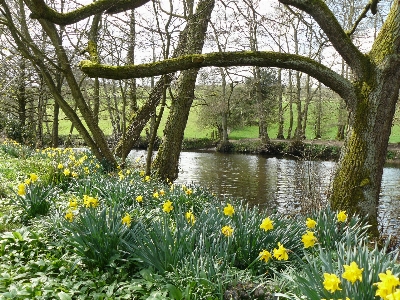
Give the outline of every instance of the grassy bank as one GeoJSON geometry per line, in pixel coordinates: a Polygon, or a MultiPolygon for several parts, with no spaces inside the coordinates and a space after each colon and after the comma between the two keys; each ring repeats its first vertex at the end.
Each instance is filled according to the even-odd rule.
{"type": "Polygon", "coordinates": [[[395,299],[386,296],[398,294],[400,266],[391,247],[375,247],[367,235],[367,225],[356,216],[347,216],[345,212],[335,212],[327,208],[320,210],[304,209],[304,213],[293,216],[278,214],[267,215],[256,207],[250,207],[233,199],[219,199],[201,187],[169,184],[144,175],[142,162],[138,160],[126,169],[106,174],[100,164],[87,152],[75,152],[70,149],[50,149],[34,151],[13,143],[3,143],[0,147],[1,218],[0,239],[0,299],[253,299],[395,299]]]}

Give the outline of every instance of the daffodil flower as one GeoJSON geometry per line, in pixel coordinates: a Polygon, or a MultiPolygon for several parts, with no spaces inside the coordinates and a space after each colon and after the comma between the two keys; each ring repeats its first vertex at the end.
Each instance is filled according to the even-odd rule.
{"type": "Polygon", "coordinates": [[[317,224],[318,223],[314,220],[310,218],[307,218],[306,223],[307,228],[314,229],[317,224]]]}
{"type": "Polygon", "coordinates": [[[260,258],[258,258],[262,261],[268,262],[269,259],[273,257],[272,256],[270,252],[266,250],[264,250],[260,252],[259,255],[260,258]]]}
{"type": "Polygon", "coordinates": [[[340,280],[335,274],[324,273],[324,279],[323,284],[325,289],[332,293],[336,291],[337,290],[341,290],[341,288],[339,288],[340,280]]]}
{"type": "Polygon", "coordinates": [[[344,265],[345,272],[342,275],[343,278],[349,281],[353,284],[358,280],[361,282],[362,280],[362,275],[363,267],[361,270],[358,266],[357,263],[353,261],[350,265],[344,265]]]}
{"type": "Polygon", "coordinates": [[[169,200],[167,201],[163,204],[163,211],[167,213],[171,212],[173,209],[172,202],[169,200]]]}
{"type": "Polygon", "coordinates": [[[234,210],[233,206],[229,203],[228,203],[226,207],[225,206],[223,211],[225,215],[232,217],[235,211],[234,210]]]}
{"type": "Polygon", "coordinates": [[[221,232],[227,237],[232,236],[234,229],[231,227],[227,225],[223,227],[222,226],[221,232]]]}
{"type": "Polygon", "coordinates": [[[346,211],[341,211],[337,214],[337,218],[338,222],[345,222],[347,219],[346,211]]]}
{"type": "Polygon", "coordinates": [[[268,216],[267,218],[263,219],[262,224],[261,222],[260,228],[264,230],[265,231],[272,230],[274,228],[273,223],[273,222],[268,216]]]}
{"type": "Polygon", "coordinates": [[[274,257],[279,260],[288,260],[288,255],[287,250],[279,241],[278,243],[278,249],[275,248],[273,249],[274,257]]]}

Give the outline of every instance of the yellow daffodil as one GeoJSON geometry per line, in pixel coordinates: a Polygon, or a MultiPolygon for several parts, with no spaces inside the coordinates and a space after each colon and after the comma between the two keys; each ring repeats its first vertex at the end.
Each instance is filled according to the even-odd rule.
{"type": "Polygon", "coordinates": [[[229,203],[228,203],[226,207],[224,207],[223,211],[225,215],[232,217],[235,211],[234,210],[233,206],[229,203]]]}
{"type": "Polygon", "coordinates": [[[353,261],[350,265],[344,265],[345,272],[342,275],[343,278],[349,281],[353,284],[358,280],[361,282],[362,280],[362,274],[363,268],[360,269],[357,264],[357,263],[353,261]]]}
{"type": "Polygon", "coordinates": [[[378,288],[375,295],[379,296],[383,299],[387,299],[387,296],[394,293],[396,288],[400,283],[400,281],[398,277],[393,275],[391,271],[392,270],[387,270],[386,273],[381,273],[378,275],[381,281],[377,283],[373,284],[378,288]]]}
{"type": "Polygon", "coordinates": [[[151,178],[149,177],[151,176],[146,175],[148,176],[145,176],[144,180],[145,182],[149,182],[151,178]]]}
{"type": "Polygon", "coordinates": [[[131,223],[131,217],[127,212],[124,217],[122,219],[122,223],[128,227],[130,227],[131,223]]]}
{"type": "Polygon", "coordinates": [[[158,192],[154,192],[153,195],[154,198],[159,198],[159,193],[158,192]]]}
{"type": "Polygon", "coordinates": [[[259,257],[259,259],[262,261],[268,262],[269,260],[272,256],[270,252],[266,250],[262,250],[259,254],[260,259],[259,257]]]}
{"type": "Polygon", "coordinates": [[[306,235],[305,233],[302,237],[302,241],[304,244],[304,248],[306,248],[313,247],[316,241],[317,241],[316,237],[315,237],[313,232],[309,231],[306,231],[306,235]]]}
{"type": "Polygon", "coordinates": [[[347,219],[346,211],[341,211],[337,214],[337,218],[338,222],[345,222],[347,219]]]}
{"type": "Polygon", "coordinates": [[[188,195],[191,195],[193,192],[191,188],[187,188],[189,189],[186,189],[185,193],[188,195]]]}
{"type": "Polygon", "coordinates": [[[136,201],[138,202],[142,202],[143,201],[143,197],[140,195],[136,197],[136,201]]]}
{"type": "Polygon", "coordinates": [[[78,205],[77,199],[75,198],[73,198],[69,200],[69,205],[70,209],[74,210],[77,209],[78,205]]]}
{"type": "Polygon", "coordinates": [[[307,218],[306,223],[307,228],[313,229],[313,227],[314,229],[317,223],[316,221],[310,218],[307,218]]]}
{"type": "Polygon", "coordinates": [[[227,225],[223,227],[222,226],[221,232],[227,237],[232,236],[234,229],[231,227],[227,225]]]}
{"type": "Polygon", "coordinates": [[[264,219],[263,218],[262,224],[261,222],[260,228],[264,230],[265,231],[272,230],[274,228],[273,225],[273,221],[268,217],[264,219]]]}
{"type": "Polygon", "coordinates": [[[76,172],[72,172],[71,176],[72,174],[72,178],[73,176],[74,178],[78,177],[78,173],[76,172]]]}
{"type": "Polygon", "coordinates": [[[400,300],[400,289],[396,289],[396,291],[395,292],[388,295],[387,295],[385,299],[388,300],[400,300]]]}
{"type": "Polygon", "coordinates": [[[160,196],[164,196],[165,194],[165,192],[162,188],[159,193],[160,196]]]}
{"type": "Polygon", "coordinates": [[[65,176],[69,176],[71,172],[70,171],[67,167],[63,172],[65,176]]]}
{"type": "Polygon", "coordinates": [[[20,196],[24,196],[26,193],[26,185],[24,183],[20,183],[18,186],[18,195],[20,196]]]}
{"type": "Polygon", "coordinates": [[[65,215],[65,218],[70,222],[72,222],[74,217],[73,212],[70,210],[69,209],[65,215]]]}
{"type": "Polygon", "coordinates": [[[173,209],[172,202],[169,200],[167,201],[163,204],[163,211],[167,213],[171,212],[173,209]]]}
{"type": "Polygon", "coordinates": [[[59,169],[63,169],[64,167],[62,163],[59,163],[57,167],[59,169]]]}
{"type": "Polygon", "coordinates": [[[31,181],[32,182],[30,178],[26,178],[28,179],[25,179],[24,183],[26,184],[24,185],[30,185],[31,181]]]}
{"type": "Polygon", "coordinates": [[[139,173],[140,176],[143,177],[145,176],[145,171],[143,170],[142,169],[139,173]]]}
{"type": "Polygon", "coordinates": [[[190,211],[189,211],[187,212],[186,212],[185,216],[187,220],[187,222],[191,224],[192,226],[195,222],[195,218],[194,214],[190,211]]]}
{"type": "Polygon", "coordinates": [[[32,183],[36,182],[38,179],[38,175],[34,173],[31,173],[30,175],[30,179],[32,183]]]}
{"type": "Polygon", "coordinates": [[[83,199],[85,207],[94,207],[94,208],[98,206],[99,202],[98,204],[98,199],[87,195],[84,195],[83,199]]]}
{"type": "Polygon", "coordinates": [[[336,291],[337,290],[341,290],[341,288],[339,288],[340,280],[335,274],[324,273],[324,279],[323,284],[325,289],[332,293],[336,291]]]}
{"type": "Polygon", "coordinates": [[[276,259],[281,260],[288,260],[288,255],[287,250],[279,241],[278,243],[278,249],[274,248],[273,251],[274,254],[273,254],[276,259]]]}

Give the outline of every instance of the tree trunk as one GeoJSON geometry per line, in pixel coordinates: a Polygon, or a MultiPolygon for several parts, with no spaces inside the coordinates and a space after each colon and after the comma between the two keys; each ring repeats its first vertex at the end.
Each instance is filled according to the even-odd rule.
{"type": "Polygon", "coordinates": [[[297,112],[296,125],[295,134],[294,138],[297,140],[302,140],[303,138],[302,118],[302,112],[301,93],[301,74],[297,70],[296,75],[296,104],[297,112]]]}
{"type": "MultiPolygon", "coordinates": [[[[26,106],[27,106],[26,83],[26,67],[25,58],[22,57],[19,64],[18,85],[17,91],[18,113],[18,122],[20,126],[21,133],[26,124],[27,115],[27,111],[26,106]]],[[[22,136],[21,139],[17,142],[22,142],[22,136]]]]}
{"type": "Polygon", "coordinates": [[[302,130],[302,138],[305,139],[306,137],[305,133],[306,133],[307,124],[308,118],[308,111],[309,105],[313,97],[313,94],[311,93],[310,82],[310,76],[308,75],[307,74],[305,87],[306,89],[306,97],[302,114],[302,123],[303,121],[302,130]]]}
{"type": "MultiPolygon", "coordinates": [[[[177,88],[177,94],[171,105],[170,112],[165,127],[163,141],[153,165],[158,177],[163,180],[168,179],[172,181],[178,177],[178,172],[179,158],[186,125],[190,110],[194,97],[194,91],[198,69],[189,69],[191,70],[182,71],[178,79],[177,88]]],[[[192,26],[188,26],[187,39],[187,44],[185,54],[194,53],[201,53],[203,47],[208,24],[215,2],[214,0],[201,0],[198,4],[196,10],[196,16],[197,20],[193,20],[192,26]]]]}
{"type": "Polygon", "coordinates": [[[319,81],[318,86],[318,96],[316,106],[316,114],[315,119],[316,117],[315,130],[315,139],[320,139],[322,136],[321,131],[321,127],[322,109],[322,85],[319,81]]]}
{"type": "MultiPolygon", "coordinates": [[[[161,101],[164,89],[168,87],[174,78],[174,74],[166,74],[159,79],[152,90],[146,103],[140,108],[135,116],[131,120],[126,132],[126,137],[121,139],[114,148],[114,154],[125,159],[133,147],[134,143],[139,138],[142,131],[150,118],[154,116],[156,107],[161,101]]],[[[190,53],[198,53],[189,51],[190,40],[199,39],[199,42],[202,42],[201,36],[197,37],[196,35],[195,28],[202,26],[202,24],[207,23],[210,18],[208,7],[214,8],[214,0],[203,0],[198,4],[198,8],[205,6],[205,9],[197,10],[197,12],[194,16],[190,18],[186,26],[179,36],[178,44],[172,56],[174,58],[190,53]]]]}
{"type": "Polygon", "coordinates": [[[284,129],[284,119],[283,100],[283,94],[282,75],[282,71],[280,68],[278,71],[278,83],[279,87],[278,94],[278,128],[277,139],[284,139],[284,133],[283,135],[284,129]]]}
{"type": "Polygon", "coordinates": [[[399,94],[399,71],[390,66],[383,70],[376,69],[375,79],[369,84],[365,82],[358,82],[355,88],[359,91],[357,104],[350,117],[349,131],[341,154],[337,170],[333,181],[330,201],[333,209],[347,210],[350,214],[358,213],[364,216],[368,216],[369,224],[372,225],[371,232],[378,237],[377,209],[379,202],[379,198],[383,169],[386,157],[388,143],[396,104],[399,94]],[[397,77],[397,81],[392,79],[397,77]]]}
{"type": "Polygon", "coordinates": [[[221,76],[222,100],[223,98],[223,108],[221,116],[222,122],[221,121],[222,129],[222,144],[224,145],[228,143],[228,121],[229,109],[229,105],[228,100],[229,102],[229,97],[227,96],[226,85],[227,87],[226,78],[226,70],[223,68],[219,68],[221,76]]]}
{"type": "Polygon", "coordinates": [[[292,72],[293,71],[289,70],[289,85],[288,89],[289,97],[289,125],[287,135],[287,139],[291,139],[292,135],[293,121],[293,89],[292,76],[292,72]]]}
{"type": "Polygon", "coordinates": [[[179,158],[186,125],[190,110],[194,97],[194,89],[198,71],[198,69],[193,69],[191,70],[183,71],[178,80],[178,84],[177,95],[171,105],[170,111],[164,131],[163,141],[153,165],[158,177],[163,180],[167,180],[174,181],[178,176],[178,172],[179,158]]]}
{"type": "Polygon", "coordinates": [[[364,62],[365,72],[357,72],[353,83],[357,97],[356,101],[347,103],[350,114],[348,134],[340,156],[339,164],[332,183],[332,193],[329,198],[333,209],[346,209],[350,214],[357,213],[363,216],[368,216],[368,221],[372,226],[370,230],[373,235],[379,236],[378,225],[378,207],[382,176],[396,104],[399,96],[400,80],[400,60],[399,56],[400,42],[400,29],[399,25],[400,11],[399,1],[395,1],[385,22],[368,55],[369,62],[364,62]]]}
{"type": "Polygon", "coordinates": [[[253,70],[253,74],[255,81],[256,86],[255,87],[256,96],[258,109],[259,127],[259,139],[260,137],[263,143],[267,143],[269,140],[268,129],[266,117],[266,109],[262,93],[261,82],[261,76],[260,67],[256,66],[253,70]]]}

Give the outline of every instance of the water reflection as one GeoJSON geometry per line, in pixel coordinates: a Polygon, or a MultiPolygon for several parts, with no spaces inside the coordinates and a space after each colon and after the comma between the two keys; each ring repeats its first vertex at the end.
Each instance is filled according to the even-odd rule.
{"type": "MultiPolygon", "coordinates": [[[[234,197],[244,199],[251,204],[257,204],[269,211],[287,212],[299,209],[301,202],[308,201],[312,205],[316,205],[319,200],[326,200],[326,192],[332,178],[335,163],[330,161],[311,161],[272,157],[259,155],[226,154],[211,152],[182,152],[180,157],[179,176],[176,183],[200,185],[223,197],[234,197]]],[[[379,209],[380,223],[386,228],[388,233],[400,236],[400,231],[396,232],[400,225],[400,192],[398,188],[400,184],[400,167],[389,166],[384,169],[379,209]]],[[[144,151],[133,151],[131,156],[135,158],[144,155],[144,151]]]]}

